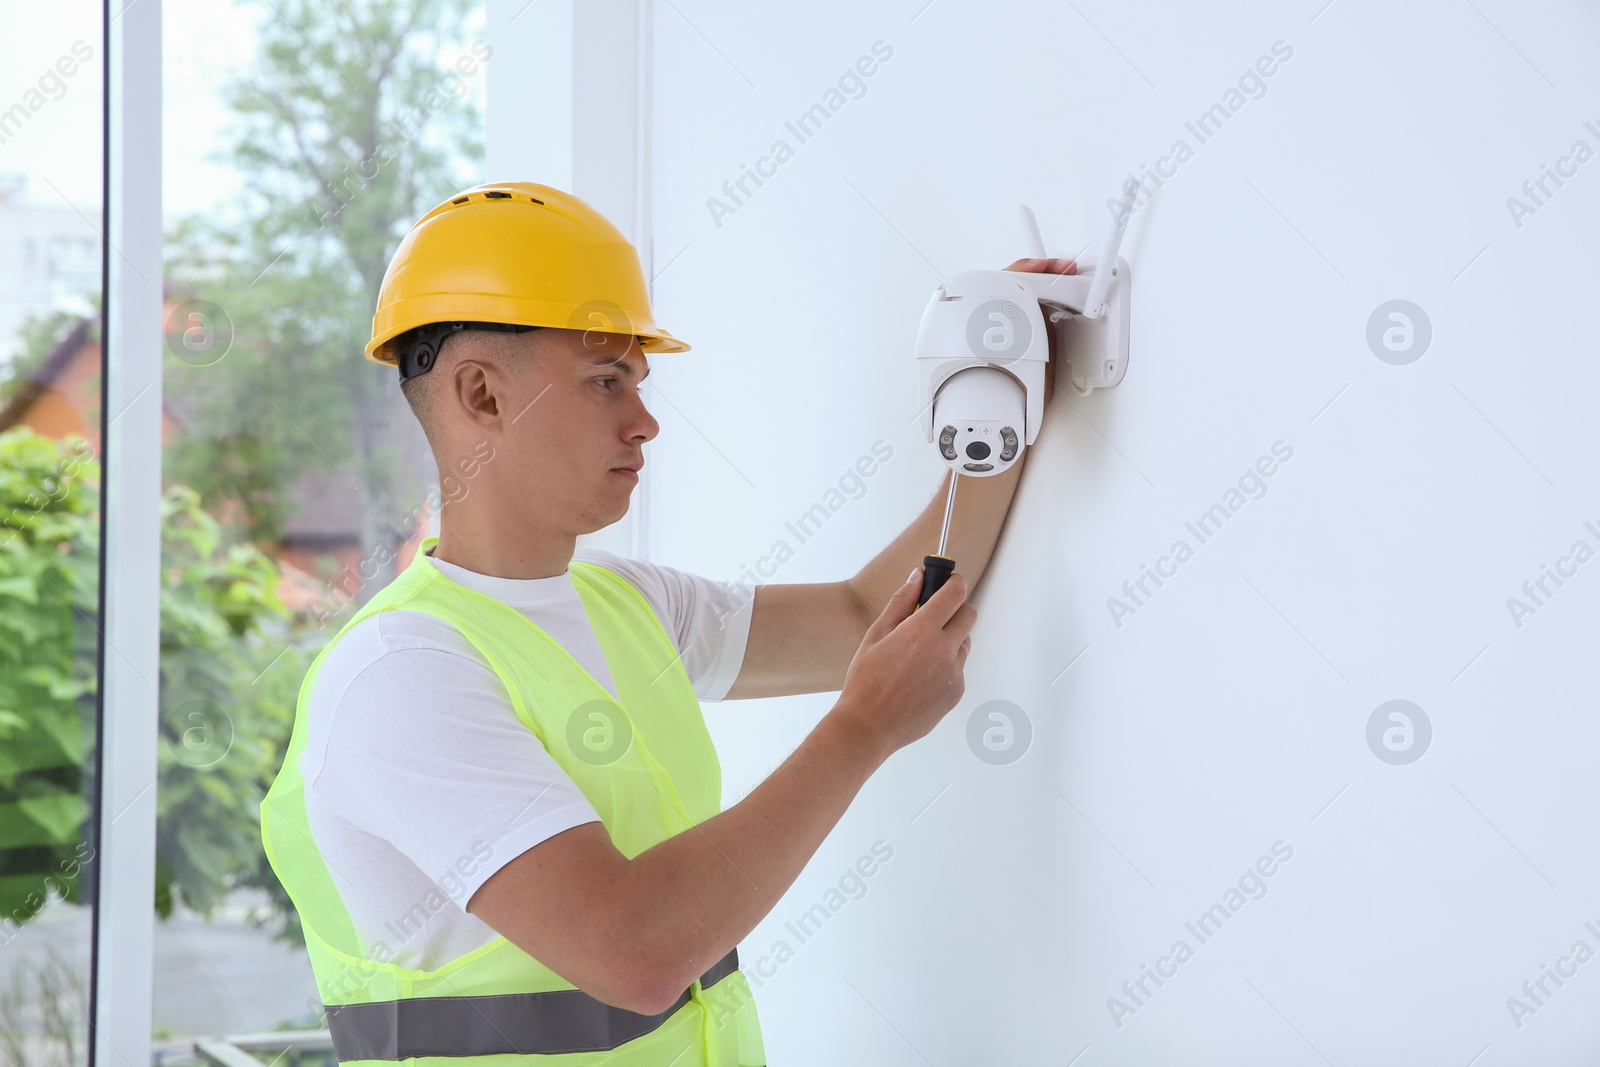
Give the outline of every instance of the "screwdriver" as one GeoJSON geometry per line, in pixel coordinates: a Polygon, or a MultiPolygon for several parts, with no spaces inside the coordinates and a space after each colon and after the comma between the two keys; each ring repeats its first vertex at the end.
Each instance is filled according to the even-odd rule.
{"type": "Polygon", "coordinates": [[[917,603],[918,608],[943,586],[954,570],[955,562],[944,554],[947,548],[950,525],[954,505],[959,474],[952,469],[950,485],[939,542],[938,554],[925,556],[923,563],[924,572],[922,588],[917,603]]]}

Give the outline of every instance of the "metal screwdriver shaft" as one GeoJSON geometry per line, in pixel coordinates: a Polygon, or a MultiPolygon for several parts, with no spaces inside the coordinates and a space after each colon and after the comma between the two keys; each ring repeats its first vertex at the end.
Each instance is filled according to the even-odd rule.
{"type": "Polygon", "coordinates": [[[938,555],[925,555],[923,563],[924,572],[922,588],[917,603],[919,607],[943,586],[954,570],[954,561],[943,554],[947,551],[949,533],[959,474],[952,470],[951,479],[939,542],[938,555]]]}
{"type": "Polygon", "coordinates": [[[938,554],[939,558],[946,558],[944,554],[947,548],[950,527],[956,495],[957,483],[960,476],[953,471],[942,524],[938,554]]]}

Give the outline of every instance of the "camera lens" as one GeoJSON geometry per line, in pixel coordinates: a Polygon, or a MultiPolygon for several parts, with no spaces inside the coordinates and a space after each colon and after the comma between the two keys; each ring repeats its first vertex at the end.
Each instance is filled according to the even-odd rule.
{"type": "Polygon", "coordinates": [[[966,447],[966,452],[968,457],[974,460],[982,460],[988,457],[991,450],[989,445],[981,441],[971,441],[966,447]]]}

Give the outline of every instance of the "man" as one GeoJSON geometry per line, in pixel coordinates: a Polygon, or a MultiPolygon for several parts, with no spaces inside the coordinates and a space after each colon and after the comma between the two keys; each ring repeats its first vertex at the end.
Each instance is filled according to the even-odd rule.
{"type": "MultiPolygon", "coordinates": [[[[575,538],[622,518],[657,426],[638,393],[652,353],[688,350],[654,323],[636,253],[616,229],[584,201],[543,185],[507,182],[468,189],[423,217],[398,247],[382,285],[368,358],[399,367],[404,393],[427,435],[443,481],[465,485],[411,565],[344,626],[307,672],[285,765],[263,804],[263,836],[271,862],[297,907],[341,1062],[508,1063],[509,1054],[590,1065],[756,1065],[766,1063],[755,1007],[734,948],[781,898],[869,776],[895,751],[928,733],[960,698],[975,613],[961,572],[918,609],[919,558],[936,541],[945,491],[891,544],[846,582],[747,588],[596,550],[575,552],[575,538]],[[839,690],[840,699],[792,755],[740,803],[721,811],[720,772],[697,699],[717,700],[839,690]]],[[[1021,466],[999,476],[970,480],[957,501],[949,549],[976,581],[989,561],[1021,466]]],[[[1075,271],[1070,261],[1023,260],[1012,269],[1075,271]]]]}

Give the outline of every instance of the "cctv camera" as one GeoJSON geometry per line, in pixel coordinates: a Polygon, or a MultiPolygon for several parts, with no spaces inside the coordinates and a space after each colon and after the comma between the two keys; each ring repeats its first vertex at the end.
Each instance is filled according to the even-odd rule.
{"type": "Polygon", "coordinates": [[[939,388],[933,406],[933,422],[941,455],[957,473],[973,476],[989,476],[1003,472],[1015,463],[1024,448],[1025,391],[1022,383],[1006,371],[992,367],[972,367],[955,372],[939,388]]]}

